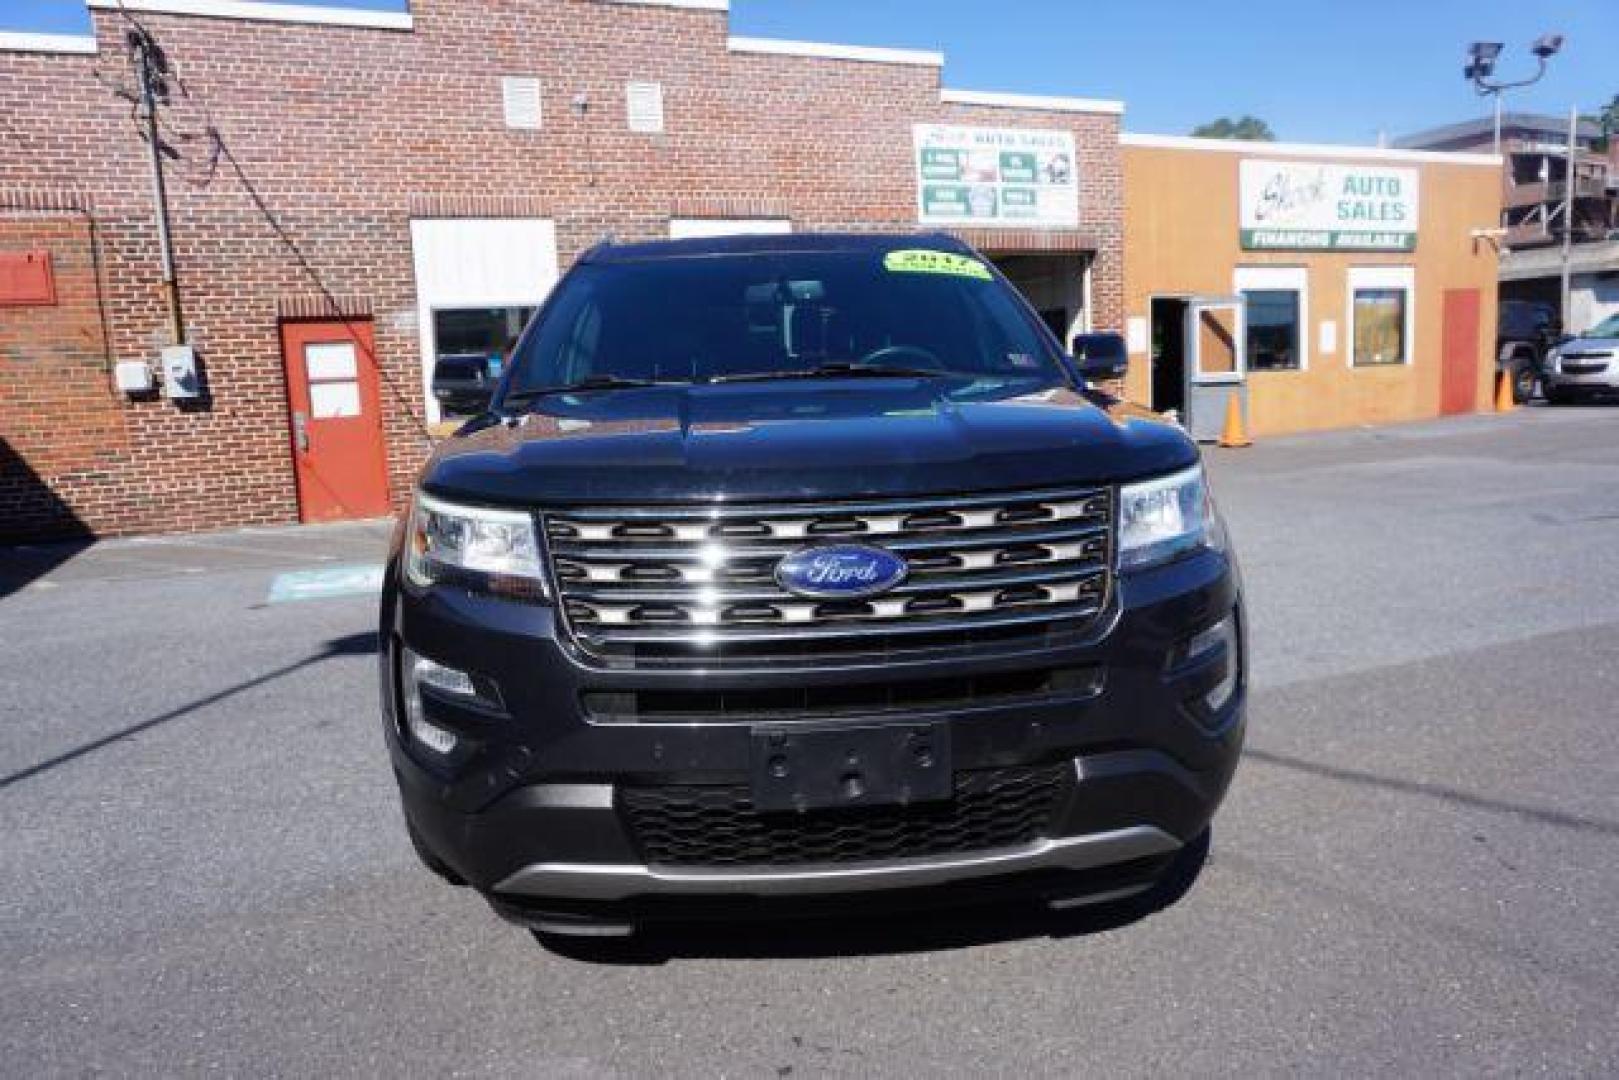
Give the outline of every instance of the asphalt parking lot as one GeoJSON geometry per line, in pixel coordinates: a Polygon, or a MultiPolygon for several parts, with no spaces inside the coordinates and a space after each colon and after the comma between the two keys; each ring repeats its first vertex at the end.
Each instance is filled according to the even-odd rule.
{"type": "Polygon", "coordinates": [[[918,920],[727,930],[669,940],[639,963],[611,965],[561,958],[418,868],[404,838],[376,725],[372,586],[386,525],[269,530],[0,552],[0,1073],[11,1074],[872,1074],[1614,1073],[1619,1063],[1619,408],[1535,409],[1397,428],[1278,440],[1213,456],[1213,475],[1245,565],[1255,649],[1248,755],[1215,829],[1213,856],[1190,892],[1171,908],[1124,926],[998,910],[918,920]]]}

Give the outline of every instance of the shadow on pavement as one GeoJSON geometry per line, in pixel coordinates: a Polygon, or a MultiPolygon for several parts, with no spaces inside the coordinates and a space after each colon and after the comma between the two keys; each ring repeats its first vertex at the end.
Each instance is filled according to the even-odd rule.
{"type": "Polygon", "coordinates": [[[1249,746],[1244,751],[1245,758],[1334,780],[1434,798],[1461,806],[1517,816],[1541,823],[1609,836],[1619,836],[1619,823],[1581,816],[1553,809],[1539,808],[1485,797],[1431,783],[1394,778],[1310,761],[1249,746]]]}
{"type": "Polygon", "coordinates": [[[23,588],[85,552],[94,545],[94,541],[87,538],[82,540],[53,542],[44,544],[21,546],[0,546],[0,600],[23,588]]]}
{"type": "Polygon", "coordinates": [[[0,545],[12,545],[28,541],[69,539],[64,543],[52,543],[24,548],[0,546],[0,598],[5,597],[77,555],[90,545],[89,528],[7,440],[0,438],[0,504],[6,508],[0,516],[0,545]]]}
{"type": "Polygon", "coordinates": [[[534,935],[547,951],[572,960],[609,965],[656,966],[678,959],[807,959],[891,955],[948,950],[1044,937],[1058,939],[1087,936],[1121,929],[1178,903],[1192,889],[1208,860],[1211,834],[1207,830],[1185,848],[1162,880],[1151,891],[1131,898],[1056,912],[1037,902],[1012,902],[861,918],[857,917],[645,925],[630,938],[601,938],[534,935]]]}
{"type": "Polygon", "coordinates": [[[119,730],[12,773],[0,776],[0,790],[16,784],[104,748],[184,717],[196,711],[323,661],[342,656],[370,655],[377,651],[378,635],[374,632],[364,632],[329,640],[322,650],[304,658],[119,730]]]}

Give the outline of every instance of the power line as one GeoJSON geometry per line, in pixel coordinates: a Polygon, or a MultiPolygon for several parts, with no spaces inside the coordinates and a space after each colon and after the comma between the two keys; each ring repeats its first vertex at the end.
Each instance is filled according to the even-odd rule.
{"type": "MultiPolygon", "coordinates": [[[[403,390],[377,357],[373,346],[367,346],[352,317],[250,177],[214,121],[206,100],[193,93],[153,34],[120,3],[117,10],[131,26],[126,38],[142,89],[140,94],[111,82],[97,72],[97,76],[119,98],[132,101],[132,115],[143,140],[149,141],[157,176],[161,177],[161,162],[165,159],[197,171],[194,175],[180,174],[192,186],[205,190],[212,185],[222,163],[227,164],[256,209],[328,306],[334,320],[345,326],[401,410],[426,439],[432,440],[423,415],[416,410],[414,399],[403,390]],[[201,112],[201,130],[187,130],[161,114],[157,106],[173,111],[176,90],[180,99],[201,112]],[[207,149],[201,167],[179,147],[197,142],[204,139],[207,149]],[[152,103],[148,122],[143,124],[142,102],[149,97],[152,103]],[[161,136],[166,133],[173,141],[167,142],[161,136]]],[[[166,195],[160,208],[161,232],[167,231],[166,195]]],[[[178,318],[178,293],[175,289],[174,318],[178,318]]]]}

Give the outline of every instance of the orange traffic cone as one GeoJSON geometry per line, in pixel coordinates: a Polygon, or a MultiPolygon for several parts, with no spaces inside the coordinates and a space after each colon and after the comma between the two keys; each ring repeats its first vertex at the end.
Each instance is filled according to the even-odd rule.
{"type": "Polygon", "coordinates": [[[1236,394],[1228,396],[1223,429],[1218,441],[1219,446],[1229,448],[1247,447],[1252,445],[1251,439],[1247,436],[1244,425],[1241,405],[1236,394]]]}
{"type": "Polygon", "coordinates": [[[1500,371],[1497,375],[1497,384],[1495,402],[1495,411],[1499,413],[1511,412],[1517,407],[1514,398],[1512,374],[1507,371],[1500,371]]]}

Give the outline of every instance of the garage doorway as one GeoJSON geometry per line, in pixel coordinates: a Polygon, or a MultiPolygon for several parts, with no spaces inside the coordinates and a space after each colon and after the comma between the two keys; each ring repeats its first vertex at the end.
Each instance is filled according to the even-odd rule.
{"type": "Polygon", "coordinates": [[[559,277],[555,227],[551,220],[535,218],[417,218],[410,222],[422,358],[422,380],[428,424],[443,421],[444,412],[431,387],[440,364],[464,370],[469,363],[484,362],[487,375],[497,374],[508,357],[513,326],[519,327],[544,300],[559,277]]]}
{"type": "Polygon", "coordinates": [[[1089,314],[1090,256],[1084,253],[1018,254],[990,255],[991,260],[1026,299],[1066,349],[1076,335],[1089,332],[1092,328],[1089,314]]]}

